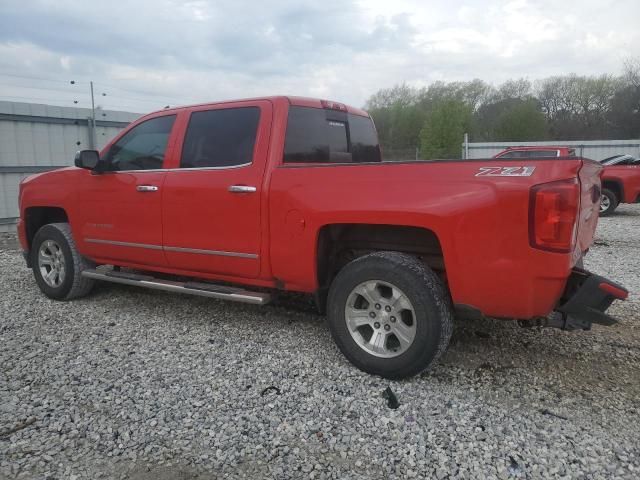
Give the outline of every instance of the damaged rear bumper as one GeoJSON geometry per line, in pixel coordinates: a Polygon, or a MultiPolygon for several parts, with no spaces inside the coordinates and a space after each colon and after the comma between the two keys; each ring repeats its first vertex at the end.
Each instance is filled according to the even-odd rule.
{"type": "Polygon", "coordinates": [[[628,290],[613,281],[579,268],[574,268],[569,278],[562,298],[559,305],[553,315],[548,318],[548,326],[558,327],[566,330],[589,329],[593,323],[605,325],[611,325],[618,323],[616,319],[605,313],[614,300],[625,300],[628,296],[628,290]]]}

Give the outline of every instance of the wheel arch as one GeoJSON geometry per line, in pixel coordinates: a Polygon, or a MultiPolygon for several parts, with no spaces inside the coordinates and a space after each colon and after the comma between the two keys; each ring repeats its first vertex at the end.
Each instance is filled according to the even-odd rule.
{"type": "Polygon", "coordinates": [[[54,223],[69,223],[69,218],[66,211],[62,207],[42,206],[33,206],[25,209],[24,213],[26,237],[29,250],[31,249],[33,239],[37,231],[44,225],[54,223]]]}
{"type": "Polygon", "coordinates": [[[417,257],[438,274],[442,281],[446,285],[446,271],[443,251],[440,239],[435,231],[424,227],[388,224],[332,223],[322,226],[318,232],[316,246],[316,271],[317,279],[316,304],[321,312],[325,312],[327,292],[332,280],[344,265],[357,258],[375,251],[395,251],[409,254],[417,257]]]}
{"type": "Polygon", "coordinates": [[[624,186],[620,180],[611,178],[607,178],[602,180],[602,188],[607,189],[613,192],[617,197],[619,203],[623,202],[624,196],[624,186]]]}

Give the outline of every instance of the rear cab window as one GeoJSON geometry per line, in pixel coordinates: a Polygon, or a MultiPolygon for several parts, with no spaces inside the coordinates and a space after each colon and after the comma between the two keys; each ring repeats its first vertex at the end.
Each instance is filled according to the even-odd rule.
{"type": "Polygon", "coordinates": [[[375,127],[371,118],[342,111],[301,106],[290,106],[285,140],[284,163],[358,163],[381,162],[381,154],[375,127]]]}

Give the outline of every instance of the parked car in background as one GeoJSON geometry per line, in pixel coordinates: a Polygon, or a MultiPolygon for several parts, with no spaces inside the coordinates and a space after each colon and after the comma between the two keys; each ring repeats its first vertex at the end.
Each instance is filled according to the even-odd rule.
{"type": "Polygon", "coordinates": [[[552,158],[571,157],[575,156],[575,149],[573,148],[558,146],[548,146],[527,146],[509,147],[492,158],[512,159],[516,159],[520,158],[524,159],[529,158],[552,158]]]}
{"type": "Polygon", "coordinates": [[[621,154],[610,157],[608,157],[599,161],[602,165],[635,165],[640,164],[640,158],[637,158],[632,155],[626,154],[621,154]]]}
{"type": "Polygon", "coordinates": [[[620,155],[615,157],[611,157],[602,161],[604,168],[601,178],[602,184],[602,194],[600,208],[600,216],[606,216],[614,212],[617,207],[620,203],[635,203],[640,202],[640,160],[630,155],[620,155]]]}
{"type": "Polygon", "coordinates": [[[626,288],[583,269],[581,259],[593,242],[598,216],[601,164],[583,158],[474,161],[383,162],[374,125],[367,112],[335,102],[293,97],[272,97],[166,109],[146,116],[131,124],[102,151],[79,151],[75,166],[29,177],[21,183],[19,237],[26,259],[42,292],[52,299],[67,300],[88,294],[96,280],[264,305],[280,290],[313,294],[320,312],[326,312],[332,335],[343,354],[362,370],[390,378],[404,378],[426,369],[445,351],[451,335],[453,314],[516,319],[567,329],[589,329],[593,323],[611,325],[616,321],[605,312],[614,300],[628,297],[626,288]]]}
{"type": "MultiPolygon", "coordinates": [[[[640,160],[631,155],[621,154],[603,159],[599,163],[605,167],[601,174],[602,190],[599,210],[601,216],[610,215],[620,203],[635,203],[640,202],[640,160]]],[[[567,146],[520,146],[507,148],[493,157],[497,159],[533,159],[575,157],[575,149],[567,146]]]]}

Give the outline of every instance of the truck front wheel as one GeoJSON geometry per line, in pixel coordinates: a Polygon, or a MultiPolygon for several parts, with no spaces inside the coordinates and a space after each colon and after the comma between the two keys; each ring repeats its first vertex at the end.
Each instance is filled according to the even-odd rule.
{"type": "Polygon", "coordinates": [[[94,284],[94,280],[82,277],[82,270],[95,267],[92,263],[80,255],[77,249],[68,223],[54,223],[45,225],[36,232],[31,247],[31,263],[36,281],[40,289],[47,297],[59,300],[68,300],[88,294],[94,284]]]}
{"type": "Polygon", "coordinates": [[[433,271],[413,256],[397,252],[376,252],[358,258],[346,265],[333,280],[328,297],[328,321],[333,338],[344,355],[356,366],[363,371],[392,379],[398,379],[412,376],[426,369],[440,357],[448,345],[452,331],[453,316],[449,298],[441,281],[433,271]]]}

